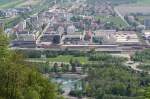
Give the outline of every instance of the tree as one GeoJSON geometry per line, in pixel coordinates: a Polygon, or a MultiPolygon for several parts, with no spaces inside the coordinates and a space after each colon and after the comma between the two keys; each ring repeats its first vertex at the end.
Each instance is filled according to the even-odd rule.
{"type": "Polygon", "coordinates": [[[5,58],[5,56],[9,56],[8,51],[8,47],[9,41],[6,35],[4,35],[4,33],[2,29],[0,29],[0,52],[1,56],[0,54],[0,59],[3,58],[5,58]]]}
{"type": "Polygon", "coordinates": [[[70,59],[70,64],[72,68],[71,67],[72,71],[72,72],[76,72],[76,62],[72,59],[70,59]]]}
{"type": "Polygon", "coordinates": [[[58,71],[58,64],[56,63],[54,63],[53,69],[54,67],[54,72],[57,73],[58,71]]]}
{"type": "Polygon", "coordinates": [[[60,37],[61,36],[58,35],[54,36],[53,40],[53,44],[59,44],[60,42],[60,37]]]}
{"type": "Polygon", "coordinates": [[[140,89],[139,91],[139,94],[141,94],[141,99],[150,99],[150,87],[149,86],[144,89],[140,89]]]}
{"type": "Polygon", "coordinates": [[[115,57],[105,53],[97,53],[99,52],[92,54],[89,57],[89,61],[93,61],[89,63],[91,64],[85,64],[86,68],[84,67],[88,75],[86,79],[85,85],[86,85],[85,89],[88,96],[93,97],[97,99],[122,99],[121,97],[125,97],[123,99],[129,99],[133,97],[136,99],[138,99],[138,95],[139,95],[137,91],[138,88],[143,87],[139,85],[140,80],[138,75],[127,68],[122,64],[126,61],[124,60],[126,59],[122,58],[115,57]],[[106,97],[110,97],[111,98],[106,98],[106,97]]]}
{"type": "Polygon", "coordinates": [[[25,95],[25,99],[40,99],[39,93],[37,91],[33,90],[30,90],[26,92],[25,95]]]}
{"type": "Polygon", "coordinates": [[[55,89],[55,85],[45,78],[30,64],[24,61],[24,57],[20,54],[15,52],[16,51],[9,51],[8,48],[8,41],[7,36],[5,36],[1,31],[0,33],[0,79],[0,98],[5,99],[56,99],[57,97],[57,93],[55,89]]]}

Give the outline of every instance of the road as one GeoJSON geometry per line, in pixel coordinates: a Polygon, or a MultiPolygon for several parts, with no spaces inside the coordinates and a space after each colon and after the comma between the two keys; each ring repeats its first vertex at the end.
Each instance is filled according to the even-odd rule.
{"type": "Polygon", "coordinates": [[[82,45],[78,46],[80,45],[72,45],[64,46],[66,45],[61,45],[59,46],[54,47],[40,48],[25,48],[15,47],[11,47],[10,50],[21,50],[36,51],[65,51],[66,48],[71,51],[73,50],[82,51],[89,51],[93,48],[95,48],[96,51],[103,52],[107,52],[105,51],[110,52],[120,52],[118,53],[123,52],[131,52],[135,53],[133,52],[140,51],[145,49],[147,48],[140,46],[143,48],[141,49],[136,49],[131,47],[133,46],[129,46],[129,48],[126,46],[124,46],[120,47],[122,46],[111,48],[111,44],[109,47],[104,46],[106,45],[102,45],[96,46],[98,45],[93,45],[91,48],[89,44],[89,46],[82,45]]]}
{"type": "Polygon", "coordinates": [[[75,9],[80,7],[80,6],[84,4],[85,0],[76,0],[73,4],[68,10],[68,12],[69,12],[75,9]],[[82,2],[81,3],[81,1],[82,1],[82,2]]]}
{"type": "Polygon", "coordinates": [[[54,17],[54,15],[52,19],[51,17],[51,20],[49,20],[47,25],[42,32],[38,38],[37,38],[36,43],[37,45],[40,41],[40,39],[47,30],[49,27],[51,23],[51,21],[52,21],[54,17]]]}

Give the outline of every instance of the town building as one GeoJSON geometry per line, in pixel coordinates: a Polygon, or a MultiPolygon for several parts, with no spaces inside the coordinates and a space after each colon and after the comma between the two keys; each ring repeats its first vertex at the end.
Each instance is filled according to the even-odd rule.
{"type": "Polygon", "coordinates": [[[116,32],[115,30],[97,30],[96,32],[95,30],[92,36],[92,40],[94,44],[98,44],[102,45],[107,44],[115,44],[115,40],[116,42],[114,35],[116,32]]]}
{"type": "Polygon", "coordinates": [[[76,29],[77,28],[73,25],[71,25],[67,27],[67,34],[71,34],[75,33],[76,29]]]}
{"type": "Polygon", "coordinates": [[[150,19],[146,19],[144,20],[144,24],[146,28],[146,29],[150,29],[150,19]]]}
{"type": "Polygon", "coordinates": [[[145,32],[144,30],[144,37],[146,40],[150,40],[150,30],[146,30],[145,32]]]}
{"type": "Polygon", "coordinates": [[[135,31],[119,31],[114,34],[116,41],[116,43],[121,44],[134,44],[132,45],[136,44],[140,44],[140,41],[135,31]]]}
{"type": "Polygon", "coordinates": [[[16,39],[12,41],[12,46],[15,47],[23,47],[32,48],[36,47],[36,35],[32,33],[30,33],[27,31],[20,31],[22,32],[18,32],[16,33],[17,37],[16,39]]]}
{"type": "Polygon", "coordinates": [[[75,32],[75,33],[64,35],[62,38],[62,42],[61,40],[62,44],[66,44],[69,45],[67,44],[76,45],[82,44],[83,38],[83,36],[81,32],[75,32]]]}

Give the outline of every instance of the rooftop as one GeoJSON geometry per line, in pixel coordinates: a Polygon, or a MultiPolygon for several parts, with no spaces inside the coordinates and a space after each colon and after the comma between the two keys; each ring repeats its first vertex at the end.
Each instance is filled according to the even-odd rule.
{"type": "Polygon", "coordinates": [[[131,31],[120,31],[115,33],[116,42],[119,43],[139,43],[140,42],[138,37],[136,33],[137,32],[131,31]]]}

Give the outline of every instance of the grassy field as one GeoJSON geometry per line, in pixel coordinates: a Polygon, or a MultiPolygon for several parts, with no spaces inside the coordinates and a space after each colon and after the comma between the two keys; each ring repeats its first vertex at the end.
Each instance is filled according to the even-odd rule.
{"type": "Polygon", "coordinates": [[[13,0],[0,0],[0,5],[5,4],[12,1],[13,0]]]}
{"type": "Polygon", "coordinates": [[[61,56],[61,55],[55,58],[49,58],[48,60],[51,62],[69,62],[71,59],[76,60],[77,60],[83,64],[88,62],[88,58],[86,57],[80,57],[82,56],[78,57],[75,57],[71,55],[65,55],[61,56]]]}
{"type": "MultiPolygon", "coordinates": [[[[32,8],[33,8],[31,13],[28,13],[22,16],[19,16],[12,18],[5,19],[5,27],[8,28],[12,27],[13,26],[17,24],[15,23],[18,23],[21,19],[25,19],[30,16],[34,14],[47,9],[51,6],[52,6],[52,5],[51,1],[53,0],[39,0],[39,2],[36,1],[33,3],[32,8]],[[36,2],[36,4],[34,3],[36,2]]],[[[21,5],[25,5],[23,4],[27,2],[21,2],[17,4],[16,7],[20,6],[21,5]]],[[[10,6],[11,3],[10,2],[9,6],[8,6],[8,2],[5,6],[7,5],[7,7],[11,7],[10,6]]],[[[17,2],[17,0],[16,1],[14,0],[13,1],[17,2]]],[[[0,8],[1,10],[1,5],[0,8]]],[[[2,6],[4,7],[4,5],[2,6]]]]}
{"type": "Polygon", "coordinates": [[[44,0],[24,0],[24,2],[16,6],[16,7],[20,7],[30,5],[35,6],[33,5],[37,5],[37,4],[42,2],[44,0]]]}
{"type": "Polygon", "coordinates": [[[24,0],[6,0],[5,2],[1,2],[0,5],[0,9],[12,8],[15,7],[20,4],[24,2],[24,0]]]}
{"type": "Polygon", "coordinates": [[[135,4],[142,5],[150,5],[150,0],[137,0],[137,3],[135,4]]]}
{"type": "Polygon", "coordinates": [[[97,21],[99,19],[104,22],[112,22],[115,26],[120,28],[127,27],[127,25],[120,17],[116,17],[110,16],[111,17],[101,16],[96,16],[97,21]]]}
{"type": "Polygon", "coordinates": [[[69,63],[71,59],[73,60],[77,60],[81,63],[84,64],[89,62],[87,57],[79,56],[81,57],[76,57],[72,55],[59,55],[59,56],[52,58],[45,58],[47,59],[39,58],[31,58],[27,60],[29,60],[33,61],[31,60],[36,61],[43,61],[56,62],[64,62],[69,63]]]}
{"type": "Polygon", "coordinates": [[[35,5],[42,1],[45,1],[43,0],[29,0],[31,1],[23,0],[0,0],[0,9],[5,9],[9,8],[20,7],[30,5],[35,5]]]}
{"type": "Polygon", "coordinates": [[[141,5],[150,5],[150,0],[106,0],[109,1],[113,4],[118,5],[123,4],[127,4],[128,6],[128,4],[141,5]]]}

